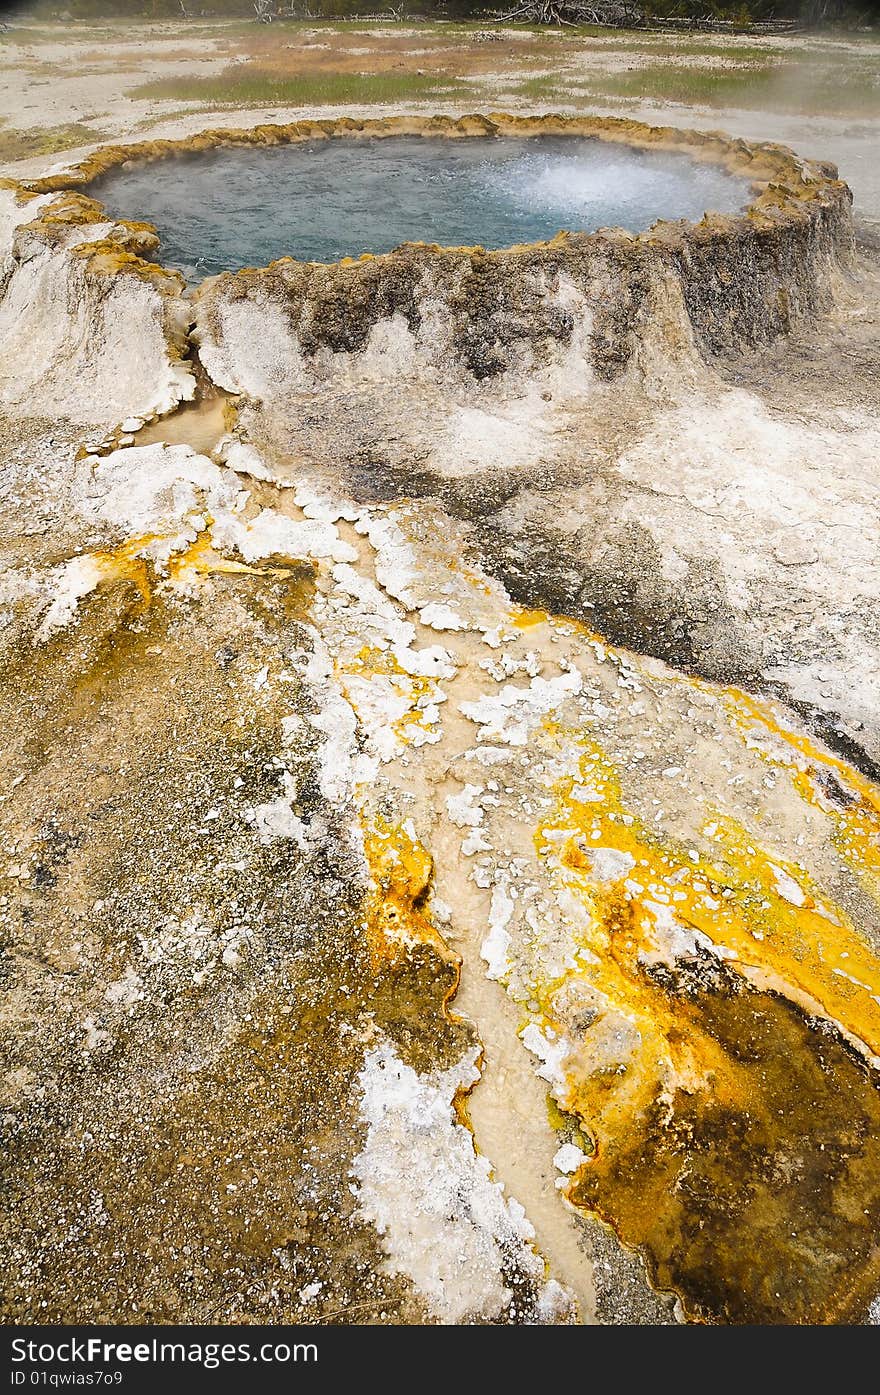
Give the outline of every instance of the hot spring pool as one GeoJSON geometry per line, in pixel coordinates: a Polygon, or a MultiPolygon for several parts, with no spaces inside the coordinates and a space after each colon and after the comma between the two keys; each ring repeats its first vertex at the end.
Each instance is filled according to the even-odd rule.
{"type": "Polygon", "coordinates": [[[92,187],[112,216],[150,220],[160,233],[162,261],[193,279],[246,266],[263,266],[282,255],[327,263],[366,252],[384,253],[409,240],[497,248],[550,239],[561,229],[584,232],[617,225],[639,233],[661,218],[697,220],[707,211],[737,212],[749,204],[749,183],[715,166],[693,163],[686,155],[613,146],[598,139],[563,137],[448,139],[411,138],[322,141],[245,149],[226,148],[113,172],[92,187]]]}

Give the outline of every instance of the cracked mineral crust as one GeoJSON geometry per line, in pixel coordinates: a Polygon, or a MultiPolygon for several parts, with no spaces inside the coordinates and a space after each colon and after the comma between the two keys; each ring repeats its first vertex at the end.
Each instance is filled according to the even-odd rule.
{"type": "MultiPolygon", "coordinates": [[[[4,1316],[25,1322],[744,1323],[862,1322],[878,1290],[880,1199],[880,792],[877,785],[877,375],[877,265],[864,250],[853,260],[846,199],[828,171],[833,197],[814,222],[788,211],[815,260],[791,282],[801,301],[784,326],[753,295],[788,267],[782,212],[748,231],[750,287],[728,284],[730,229],[663,241],[637,266],[616,242],[549,268],[546,249],[521,263],[455,264],[453,282],[481,284],[497,329],[503,277],[539,311],[527,334],[496,337],[497,372],[476,371],[489,340],[465,343],[466,303],[427,316],[453,275],[442,251],[373,259],[367,301],[339,301],[340,324],[367,302],[371,321],[339,343],[304,344],[304,303],[334,280],[292,267],[217,279],[189,300],[141,223],[109,224],[57,175],[23,201],[11,190],[0,324],[7,326],[0,496],[0,921],[3,931],[4,1316]],[[598,305],[622,279],[636,315],[597,327],[598,305]],[[714,279],[729,315],[716,343],[699,287],[714,279]]],[[[790,168],[771,146],[750,157],[790,168]]]]}

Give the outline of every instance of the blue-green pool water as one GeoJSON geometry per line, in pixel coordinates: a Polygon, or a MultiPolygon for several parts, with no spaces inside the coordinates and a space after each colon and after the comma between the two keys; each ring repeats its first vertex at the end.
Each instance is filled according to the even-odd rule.
{"type": "Polygon", "coordinates": [[[716,167],[696,164],[680,153],[642,151],[588,139],[567,137],[444,139],[396,138],[377,140],[344,139],[272,147],[230,148],[165,160],[109,174],[93,190],[114,216],[146,219],[156,225],[162,239],[161,260],[195,279],[227,269],[264,265],[281,256],[327,262],[349,255],[387,252],[406,240],[498,248],[551,238],[561,229],[586,232],[615,225],[639,233],[661,218],[699,219],[706,211],[733,212],[749,202],[749,185],[716,167]]]}

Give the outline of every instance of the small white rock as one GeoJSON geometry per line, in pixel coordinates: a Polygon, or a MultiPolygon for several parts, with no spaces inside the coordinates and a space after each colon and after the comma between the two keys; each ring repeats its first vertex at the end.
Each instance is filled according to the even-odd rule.
{"type": "Polygon", "coordinates": [[[553,1162],[558,1171],[566,1175],[570,1175],[578,1170],[588,1159],[587,1155],[574,1144],[569,1143],[560,1147],[554,1156],[553,1162]]]}

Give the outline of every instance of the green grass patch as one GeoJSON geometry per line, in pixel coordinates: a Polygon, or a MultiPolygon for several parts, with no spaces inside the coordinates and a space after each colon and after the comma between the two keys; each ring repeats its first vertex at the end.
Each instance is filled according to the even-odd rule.
{"type": "Polygon", "coordinates": [[[493,89],[496,94],[500,91],[505,90],[518,97],[537,102],[556,100],[567,102],[571,97],[571,89],[569,84],[576,81],[569,72],[558,74],[544,74],[522,80],[511,78],[510,84],[503,88],[499,85],[493,89]]]}
{"type": "Polygon", "coordinates": [[[215,77],[167,77],[144,83],[131,91],[131,97],[240,106],[274,104],[297,107],[302,106],[379,104],[423,100],[436,96],[446,99],[465,90],[461,85],[440,75],[423,75],[404,73],[310,73],[288,76],[278,75],[248,64],[232,65],[215,77]]]}
{"type": "Polygon", "coordinates": [[[0,45],[12,45],[17,44],[21,45],[45,42],[57,42],[59,37],[59,31],[51,32],[45,29],[36,29],[13,25],[7,31],[0,33],[0,45]]]}
{"type": "Polygon", "coordinates": [[[632,100],[641,98],[679,103],[725,106],[737,104],[737,100],[750,91],[763,93],[771,85],[777,70],[770,64],[738,68],[714,69],[708,67],[680,65],[670,62],[643,65],[625,72],[602,74],[585,73],[583,79],[591,89],[611,93],[632,100]]]}
{"type": "Polygon", "coordinates": [[[877,73],[855,69],[793,64],[766,64],[723,69],[666,64],[648,64],[630,72],[598,76],[584,75],[590,92],[632,102],[653,101],[718,108],[733,108],[841,116],[880,117],[880,84],[877,73]]]}
{"type": "Polygon", "coordinates": [[[103,139],[103,133],[83,124],[75,123],[68,125],[22,131],[8,128],[0,129],[0,161],[9,162],[32,157],[48,156],[80,146],[93,144],[103,139]]]}

